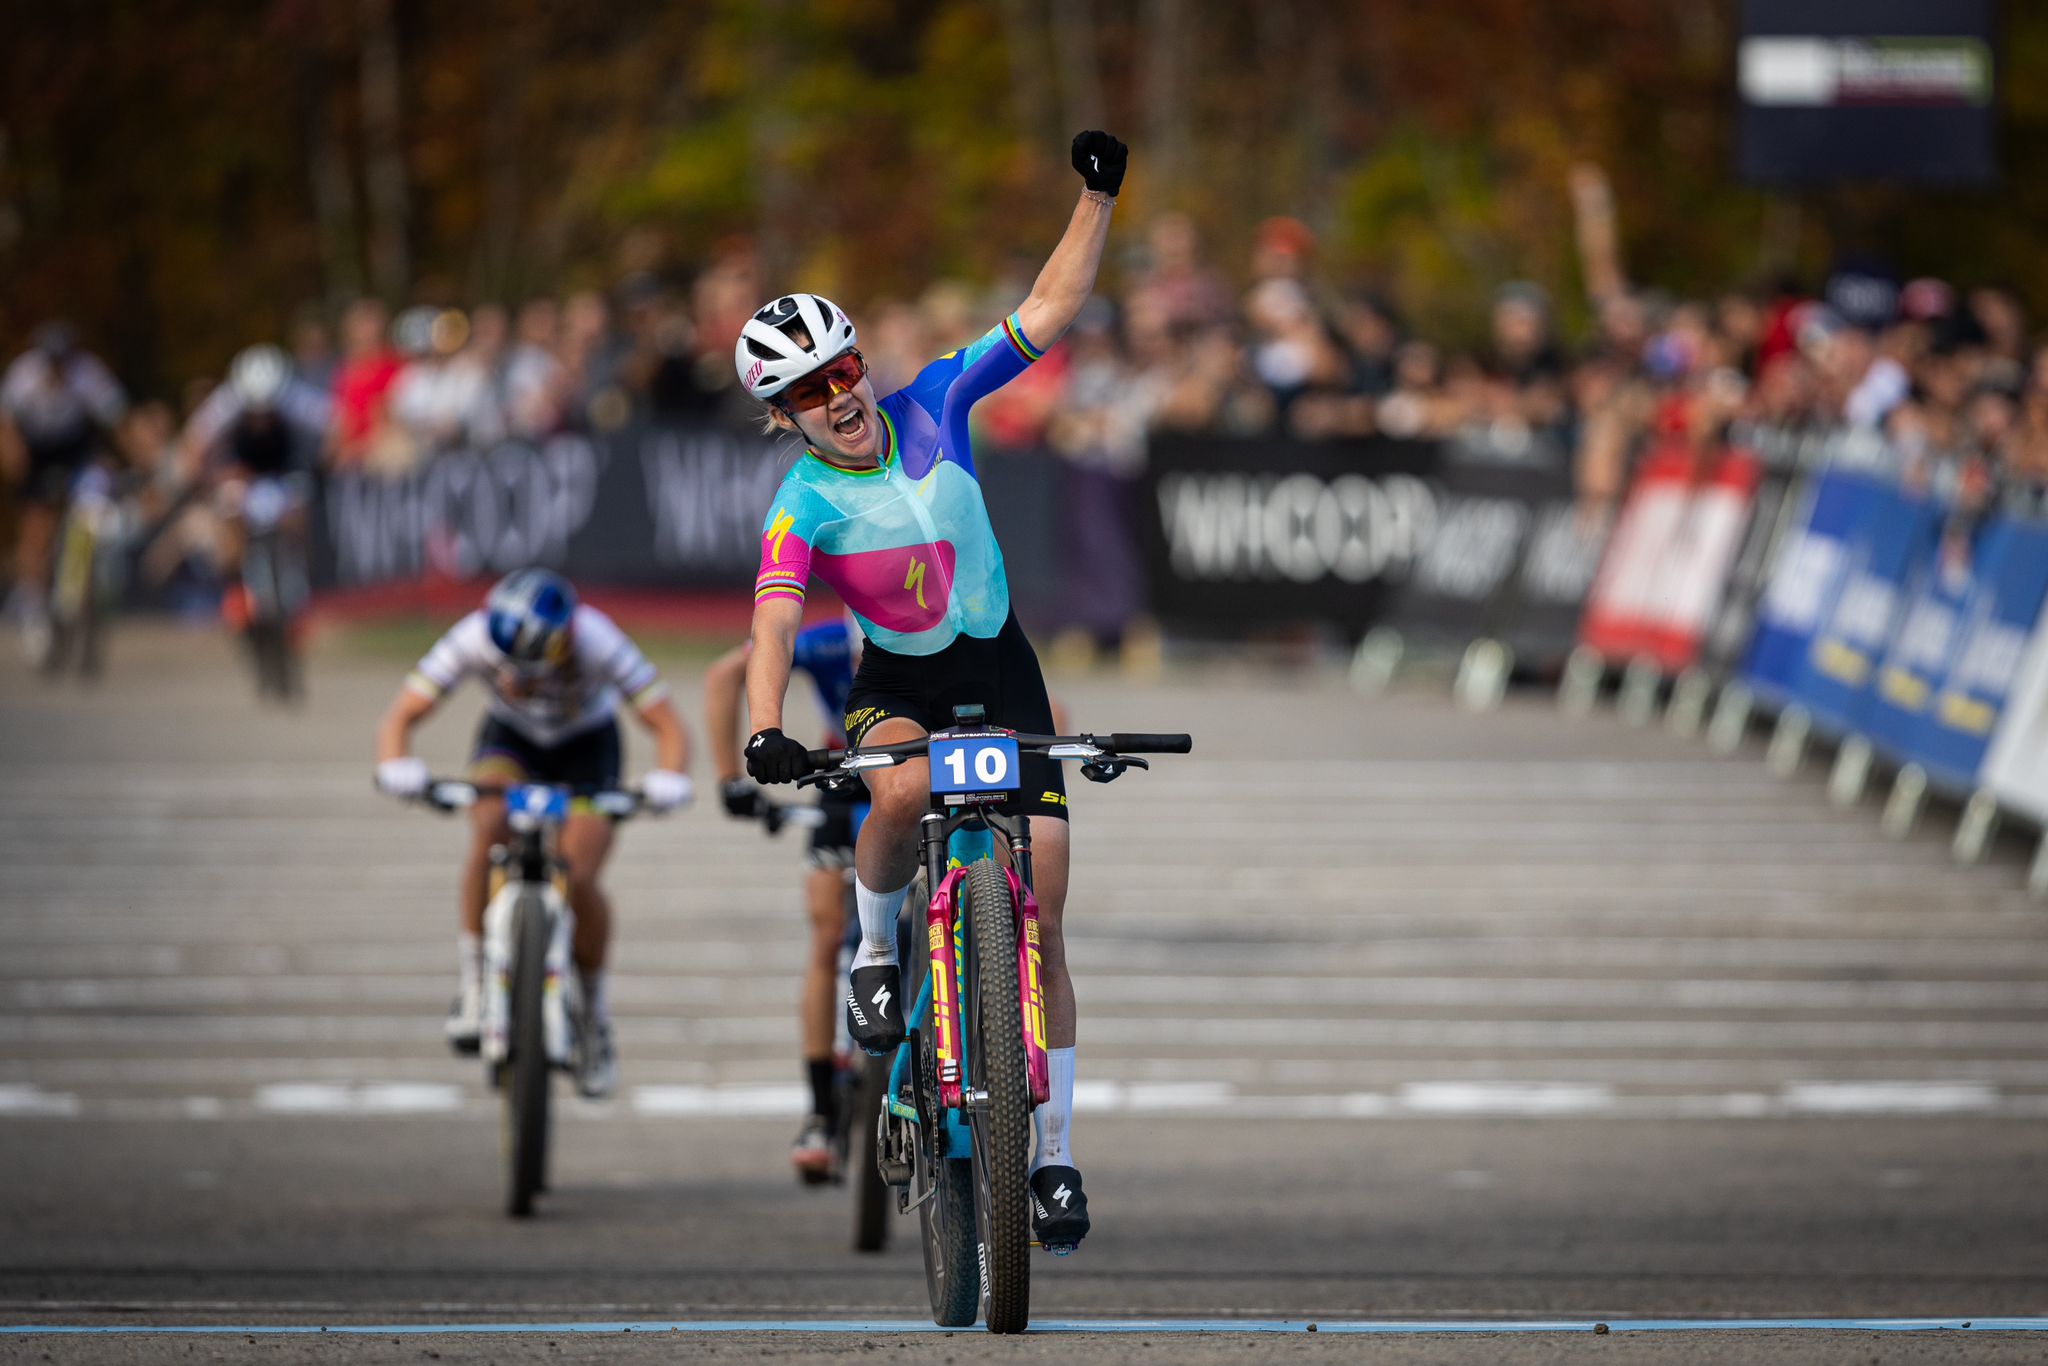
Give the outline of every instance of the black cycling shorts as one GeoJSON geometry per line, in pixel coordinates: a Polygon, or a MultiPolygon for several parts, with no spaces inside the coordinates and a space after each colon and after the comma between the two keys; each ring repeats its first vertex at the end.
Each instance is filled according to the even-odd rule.
{"type": "Polygon", "coordinates": [[[607,721],[550,746],[541,746],[498,718],[487,716],[477,735],[470,764],[472,778],[477,781],[505,781],[561,784],[588,791],[617,789],[621,772],[621,744],[616,720],[607,721]]]}
{"type": "Polygon", "coordinates": [[[94,453],[95,441],[92,431],[86,428],[75,437],[52,441],[25,442],[27,457],[27,475],[20,494],[25,504],[59,507],[66,503],[80,470],[94,453]]]}
{"type": "MultiPolygon", "coordinates": [[[[990,724],[1022,733],[1049,734],[1054,730],[1050,701],[1035,652],[1012,613],[996,638],[984,639],[963,635],[935,654],[917,656],[894,653],[867,641],[848,697],[844,731],[856,746],[867,732],[886,718],[903,717],[930,731],[952,726],[955,705],[981,704],[990,724]]],[[[1067,795],[1060,763],[1028,752],[1019,757],[1020,789],[1003,808],[1007,813],[1068,818],[1067,795]]]]}

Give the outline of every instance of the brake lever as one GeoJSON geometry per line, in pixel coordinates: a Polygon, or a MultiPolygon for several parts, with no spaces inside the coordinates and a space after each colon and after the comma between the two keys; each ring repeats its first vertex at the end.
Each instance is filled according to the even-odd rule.
{"type": "Polygon", "coordinates": [[[1099,783],[1112,782],[1131,768],[1149,769],[1149,763],[1141,757],[1117,755],[1086,761],[1081,766],[1081,773],[1088,780],[1099,783]]]}
{"type": "Polygon", "coordinates": [[[796,779],[796,786],[800,788],[811,787],[819,787],[832,792],[843,791],[857,779],[857,775],[837,769],[805,774],[796,779]]]}

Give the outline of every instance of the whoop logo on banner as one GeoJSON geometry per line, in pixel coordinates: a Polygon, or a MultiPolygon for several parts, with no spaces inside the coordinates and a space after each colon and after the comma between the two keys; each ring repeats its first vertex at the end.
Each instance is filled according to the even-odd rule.
{"type": "Polygon", "coordinates": [[[431,572],[448,577],[465,578],[500,573],[531,563],[561,563],[573,538],[587,525],[597,504],[599,457],[588,441],[564,435],[537,447],[512,441],[482,452],[460,451],[439,456],[416,474],[395,478],[352,473],[330,477],[324,491],[326,544],[332,557],[323,581],[339,586],[372,584],[431,572]]]}
{"type": "Polygon", "coordinates": [[[709,428],[631,428],[597,438],[563,434],[538,446],[513,441],[482,451],[446,452],[416,471],[398,475],[345,470],[325,478],[311,556],[316,584],[323,589],[349,589],[433,576],[468,580],[540,562],[596,583],[669,587],[737,587],[751,579],[759,551],[761,522],[784,467],[771,444],[709,428]]]}
{"type": "Polygon", "coordinates": [[[1395,476],[1377,481],[1355,474],[1326,481],[1308,473],[1274,478],[1190,475],[1165,476],[1159,485],[1159,505],[1173,566],[1187,578],[1221,580],[1283,579],[1306,584],[1329,578],[1356,584],[1370,581],[1414,559],[1422,529],[1433,520],[1433,496],[1422,481],[1395,476]]]}

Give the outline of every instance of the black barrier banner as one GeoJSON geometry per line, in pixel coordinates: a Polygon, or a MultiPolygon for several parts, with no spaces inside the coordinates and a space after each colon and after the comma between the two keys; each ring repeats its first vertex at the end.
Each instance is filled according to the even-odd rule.
{"type": "Polygon", "coordinates": [[[1441,461],[1435,444],[1373,439],[1320,443],[1179,436],[1156,439],[1151,446],[1143,529],[1155,613],[1167,621],[1199,627],[1242,628],[1289,621],[1322,621],[1357,635],[1384,615],[1392,588],[1407,580],[1437,519],[1437,496],[1429,481],[1441,461]]]}
{"type": "Polygon", "coordinates": [[[714,429],[637,428],[602,437],[560,435],[540,443],[508,442],[483,450],[449,452],[402,476],[349,470],[326,476],[314,527],[312,566],[317,588],[345,589],[426,578],[466,579],[493,576],[529,564],[548,565],[583,581],[629,587],[727,588],[748,585],[756,567],[762,516],[791,458],[778,444],[714,429]]]}
{"type": "Polygon", "coordinates": [[[1590,569],[1574,592],[1559,577],[1575,561],[1563,552],[1578,544],[1576,537],[1560,539],[1559,527],[1575,527],[1550,515],[1560,505],[1569,509],[1573,493],[1562,451],[1546,443],[1504,448],[1490,441],[1469,439],[1452,443],[1444,452],[1433,484],[1434,512],[1408,582],[1394,595],[1388,622],[1410,636],[1461,643],[1483,636],[1505,637],[1519,615],[1523,596],[1542,602],[1562,588],[1570,606],[1553,624],[1550,613],[1533,623],[1517,651],[1561,659],[1569,651],[1590,569]],[[1540,527],[1544,536],[1535,578],[1525,586],[1521,580],[1540,527]]]}
{"type": "Polygon", "coordinates": [[[1384,620],[1415,636],[1463,641],[1487,634],[1508,642],[1521,663],[1540,670],[1556,666],[1572,649],[1584,600],[1599,567],[1609,524],[1576,507],[1564,452],[1538,442],[1506,449],[1482,440],[1445,445],[1383,438],[1336,442],[1167,437],[1151,446],[1142,524],[1155,614],[1172,625],[1199,630],[1236,631],[1279,623],[1322,622],[1355,637],[1384,620]]]}

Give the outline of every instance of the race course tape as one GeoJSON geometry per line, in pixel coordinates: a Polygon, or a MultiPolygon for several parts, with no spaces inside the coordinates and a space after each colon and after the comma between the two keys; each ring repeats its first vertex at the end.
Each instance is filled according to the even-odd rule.
{"type": "MultiPolygon", "coordinates": [[[[1824,1332],[2048,1332],[2048,1317],[2016,1318],[1822,1318],[1440,1321],[1361,1320],[1111,1319],[1056,1320],[1032,1325],[1033,1333],[1167,1333],[1242,1334],[1319,1333],[1401,1335],[1427,1334],[1594,1333],[1805,1330],[1824,1332]]],[[[895,1320],[866,1321],[774,1320],[342,1325],[173,1325],[0,1325],[0,1335],[306,1335],[311,1334],[380,1335],[687,1333],[919,1334],[960,1331],[921,1321],[895,1320]]]]}

